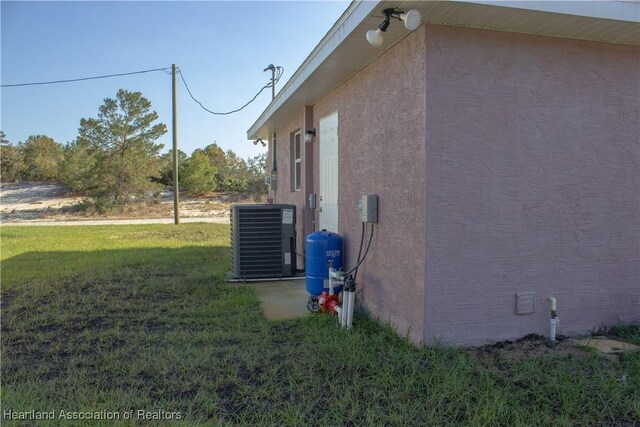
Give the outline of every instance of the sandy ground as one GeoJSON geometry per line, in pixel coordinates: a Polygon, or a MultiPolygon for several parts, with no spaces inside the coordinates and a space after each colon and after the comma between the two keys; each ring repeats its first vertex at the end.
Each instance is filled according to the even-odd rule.
{"type": "MultiPolygon", "coordinates": [[[[18,184],[0,184],[0,221],[3,226],[14,225],[76,225],[80,223],[87,225],[173,223],[173,195],[171,191],[164,191],[161,195],[159,203],[147,202],[138,203],[127,211],[116,215],[99,215],[79,209],[78,205],[84,198],[69,196],[62,185],[46,183],[22,183],[18,184]]],[[[225,193],[215,193],[207,197],[189,198],[180,198],[180,223],[201,222],[229,223],[229,206],[233,203],[246,203],[252,200],[237,200],[234,195],[225,193]]]]}
{"type": "MultiPolygon", "coordinates": [[[[120,219],[98,220],[76,220],[72,221],[46,220],[26,220],[6,222],[2,220],[2,226],[50,226],[105,225],[145,224],[173,224],[175,219],[157,218],[149,219],[120,219]]],[[[188,218],[180,218],[180,223],[194,223],[198,222],[215,223],[220,223],[229,224],[229,218],[201,217],[190,217],[188,218]]]]}

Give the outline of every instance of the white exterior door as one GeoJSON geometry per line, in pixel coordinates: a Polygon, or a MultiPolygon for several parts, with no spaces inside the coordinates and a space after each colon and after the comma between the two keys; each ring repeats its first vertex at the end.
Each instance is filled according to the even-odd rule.
{"type": "Polygon", "coordinates": [[[320,167],[319,176],[320,180],[319,187],[319,217],[320,229],[325,229],[337,233],[338,231],[338,136],[338,114],[337,112],[320,120],[319,125],[320,130],[319,135],[319,159],[320,167]]]}

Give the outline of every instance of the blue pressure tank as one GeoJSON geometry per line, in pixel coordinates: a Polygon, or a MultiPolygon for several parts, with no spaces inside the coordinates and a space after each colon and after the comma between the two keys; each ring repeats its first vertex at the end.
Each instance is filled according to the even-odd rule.
{"type": "MultiPolygon", "coordinates": [[[[325,280],[328,280],[328,270],[330,262],[334,269],[338,270],[342,268],[343,262],[342,256],[343,250],[343,240],[340,235],[324,230],[307,235],[306,241],[306,285],[308,293],[314,297],[318,297],[324,290],[328,291],[328,281],[325,289],[325,280]]],[[[343,287],[339,286],[334,288],[334,292],[337,293],[341,291],[343,287]]]]}

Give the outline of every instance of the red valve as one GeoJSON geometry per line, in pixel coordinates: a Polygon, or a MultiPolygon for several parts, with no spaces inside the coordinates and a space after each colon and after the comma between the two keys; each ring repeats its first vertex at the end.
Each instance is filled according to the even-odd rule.
{"type": "Polygon", "coordinates": [[[340,304],[338,295],[334,294],[335,295],[330,295],[325,291],[318,297],[318,301],[319,307],[321,312],[326,312],[334,315],[337,314],[335,308],[340,304]]]}

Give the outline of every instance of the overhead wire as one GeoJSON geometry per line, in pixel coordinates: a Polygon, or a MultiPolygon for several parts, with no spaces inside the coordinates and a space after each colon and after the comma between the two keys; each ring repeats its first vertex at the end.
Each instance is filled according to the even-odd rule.
{"type": "MultiPolygon", "coordinates": [[[[68,79],[54,80],[50,81],[9,84],[1,84],[0,87],[4,88],[42,85],[46,85],[84,81],[117,77],[142,74],[160,71],[166,74],[172,74],[171,68],[158,68],[122,73],[117,73],[105,75],[68,79]]],[[[190,97],[206,111],[214,115],[229,115],[241,111],[255,100],[265,89],[270,88],[279,81],[284,72],[284,68],[278,65],[275,69],[273,80],[268,83],[260,89],[253,98],[239,108],[225,112],[215,112],[207,108],[199,101],[193,95],[187,83],[181,70],[177,70],[186,89],[190,97]]]]}
{"type": "Polygon", "coordinates": [[[83,81],[116,77],[132,75],[141,74],[159,71],[166,72],[170,68],[156,68],[152,69],[130,72],[105,75],[70,79],[40,82],[36,82],[13,84],[4,84],[0,85],[0,87],[16,87],[27,86],[44,85],[64,83],[83,81]]]}
{"type": "Polygon", "coordinates": [[[273,84],[279,81],[284,71],[283,67],[278,66],[275,73],[273,82],[269,82],[259,90],[253,98],[239,108],[230,111],[224,112],[215,112],[205,107],[200,101],[195,98],[190,89],[187,83],[181,70],[178,68],[178,72],[185,87],[189,95],[195,103],[196,103],[204,110],[214,115],[229,115],[240,111],[256,100],[259,95],[267,88],[271,88],[273,84]]]}
{"type": "MultiPolygon", "coordinates": [[[[274,79],[275,83],[278,83],[281,77],[284,72],[284,67],[280,66],[277,66],[275,67],[276,71],[275,77],[274,79]]],[[[271,83],[268,83],[269,87],[271,87],[271,83]]]]}

